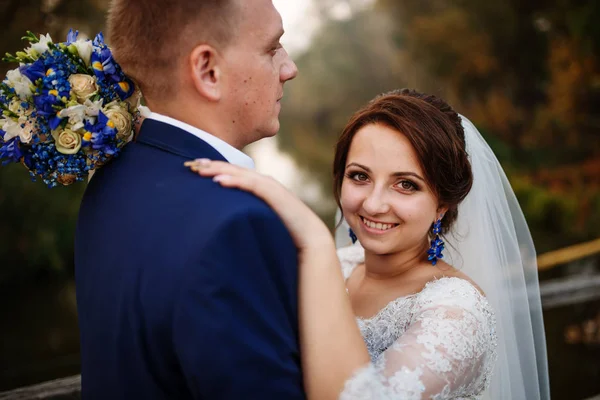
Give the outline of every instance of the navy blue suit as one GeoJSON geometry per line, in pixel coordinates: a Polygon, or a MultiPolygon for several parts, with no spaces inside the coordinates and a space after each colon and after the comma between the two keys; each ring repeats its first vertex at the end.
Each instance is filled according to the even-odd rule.
{"type": "Polygon", "coordinates": [[[83,399],[144,399],[304,399],[298,339],[297,282],[297,253],[290,236],[281,221],[265,203],[248,193],[222,187],[189,171],[182,163],[193,158],[225,159],[218,152],[203,141],[177,127],[146,119],[136,142],[129,145],[119,157],[98,171],[89,184],[82,203],[77,227],[75,256],[78,315],[81,335],[82,385],[83,399]]]}

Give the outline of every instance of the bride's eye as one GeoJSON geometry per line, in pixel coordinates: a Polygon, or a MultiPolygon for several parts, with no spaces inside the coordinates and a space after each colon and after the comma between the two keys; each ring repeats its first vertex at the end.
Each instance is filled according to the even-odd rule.
{"type": "Polygon", "coordinates": [[[406,180],[402,180],[397,184],[397,188],[398,187],[404,191],[411,192],[418,190],[418,186],[414,183],[412,181],[406,180]]]}
{"type": "Polygon", "coordinates": [[[361,172],[348,172],[346,175],[348,178],[358,182],[364,182],[368,181],[368,177],[365,173],[361,172]]]}

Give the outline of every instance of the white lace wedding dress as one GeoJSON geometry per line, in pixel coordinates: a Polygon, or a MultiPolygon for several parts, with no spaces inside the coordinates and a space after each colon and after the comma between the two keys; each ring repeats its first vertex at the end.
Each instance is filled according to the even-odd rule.
{"type": "MultiPolygon", "coordinates": [[[[373,317],[357,321],[371,357],[372,363],[361,370],[347,382],[340,399],[344,400],[439,399],[481,399],[490,381],[496,357],[497,339],[495,329],[495,316],[486,298],[468,281],[458,278],[442,278],[427,284],[421,292],[392,301],[373,317]]],[[[364,261],[364,249],[356,245],[337,250],[346,280],[355,267],[364,261]]]]}

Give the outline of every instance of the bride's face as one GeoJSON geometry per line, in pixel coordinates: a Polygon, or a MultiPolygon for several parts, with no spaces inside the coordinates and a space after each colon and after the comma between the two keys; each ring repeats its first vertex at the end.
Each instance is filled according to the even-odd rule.
{"type": "Polygon", "coordinates": [[[388,254],[422,247],[427,244],[429,229],[443,210],[438,209],[437,200],[425,181],[424,175],[414,148],[406,137],[398,131],[380,124],[370,124],[361,128],[353,138],[348,155],[341,190],[341,203],[344,216],[365,249],[376,254],[388,254]]]}

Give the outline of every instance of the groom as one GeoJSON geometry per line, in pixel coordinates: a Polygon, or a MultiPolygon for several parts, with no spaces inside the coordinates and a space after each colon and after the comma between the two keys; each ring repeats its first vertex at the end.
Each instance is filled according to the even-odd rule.
{"type": "Polygon", "coordinates": [[[153,114],[144,121],[136,142],[129,145],[120,157],[98,171],[87,188],[78,220],[75,257],[78,313],[81,336],[82,383],[83,399],[304,399],[298,342],[297,263],[295,246],[278,217],[263,202],[245,192],[226,189],[187,170],[184,161],[206,157],[252,168],[253,161],[239,150],[247,144],[277,134],[284,83],[297,75],[296,67],[278,41],[283,33],[281,18],[270,0],[114,0],[109,16],[109,35],[116,59],[139,84],[153,114]]]}

